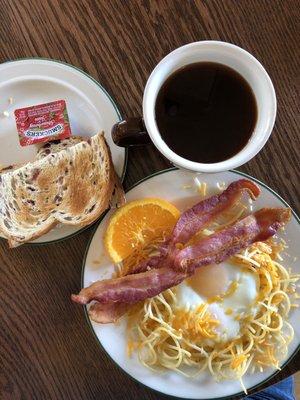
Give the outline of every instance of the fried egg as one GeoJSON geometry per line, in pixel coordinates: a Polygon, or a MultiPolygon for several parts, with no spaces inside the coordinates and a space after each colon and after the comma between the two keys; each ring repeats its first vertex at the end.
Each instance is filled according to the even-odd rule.
{"type": "Polygon", "coordinates": [[[177,287],[176,303],[178,308],[182,308],[188,311],[196,310],[202,303],[208,303],[208,310],[212,317],[219,321],[219,325],[214,329],[217,335],[216,341],[225,341],[240,337],[240,329],[241,321],[247,316],[256,314],[257,309],[255,305],[259,289],[259,280],[258,275],[239,266],[228,263],[222,263],[218,265],[212,265],[200,267],[192,277],[187,279],[177,287]]]}

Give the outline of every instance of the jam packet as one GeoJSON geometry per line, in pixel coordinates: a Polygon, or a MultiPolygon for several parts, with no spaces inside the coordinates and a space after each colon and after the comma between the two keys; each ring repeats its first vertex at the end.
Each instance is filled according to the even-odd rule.
{"type": "Polygon", "coordinates": [[[37,143],[50,141],[53,140],[61,140],[71,136],[71,132],[67,110],[65,100],[60,100],[29,107],[14,110],[17,129],[21,146],[25,146],[37,143]]]}

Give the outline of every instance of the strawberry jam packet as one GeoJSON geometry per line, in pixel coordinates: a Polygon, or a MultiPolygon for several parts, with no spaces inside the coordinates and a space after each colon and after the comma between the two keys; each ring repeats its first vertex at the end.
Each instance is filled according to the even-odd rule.
{"type": "Polygon", "coordinates": [[[65,100],[59,100],[52,102],[29,107],[18,109],[14,111],[18,133],[21,146],[25,146],[37,143],[50,141],[51,140],[59,140],[67,138],[71,136],[71,132],[67,110],[65,100]]]}

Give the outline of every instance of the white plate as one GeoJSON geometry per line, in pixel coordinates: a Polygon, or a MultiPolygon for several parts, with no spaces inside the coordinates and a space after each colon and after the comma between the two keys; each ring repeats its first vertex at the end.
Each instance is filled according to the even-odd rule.
{"type": "MultiPolygon", "coordinates": [[[[66,103],[73,135],[92,136],[104,129],[106,139],[110,147],[114,164],[118,175],[123,178],[125,171],[127,154],[125,150],[115,145],[111,138],[111,129],[114,124],[121,119],[120,113],[113,99],[99,83],[91,77],[77,68],[62,62],[43,59],[26,59],[0,64],[0,166],[6,166],[12,164],[21,164],[33,160],[38,147],[33,145],[24,147],[20,146],[13,113],[15,109],[62,99],[66,100],[66,103]],[[3,116],[3,111],[9,111],[9,117],[3,116]],[[14,103],[9,104],[10,97],[14,103]]],[[[50,232],[34,241],[34,243],[46,243],[66,238],[82,230],[81,228],[66,225],[58,226],[50,232]]]]}
{"type": "MultiPolygon", "coordinates": [[[[91,321],[86,313],[90,325],[100,343],[113,360],[126,372],[138,381],[151,388],[166,394],[183,398],[202,399],[224,398],[238,394],[242,394],[239,382],[233,381],[224,381],[217,384],[207,372],[194,379],[190,379],[171,371],[161,374],[155,373],[142,366],[136,358],[128,358],[126,352],[125,318],[118,324],[101,325],[91,321]]],[[[196,202],[196,196],[195,189],[184,189],[184,186],[193,184],[193,180],[196,175],[186,171],[170,169],[151,176],[140,182],[127,193],[127,200],[129,201],[146,197],[158,196],[172,202],[182,210],[196,202]]],[[[103,236],[111,211],[99,223],[89,244],[83,265],[82,286],[86,287],[96,280],[110,277],[113,267],[104,253],[103,242],[103,236]]],[[[253,208],[287,206],[283,199],[272,190],[262,183],[251,177],[236,171],[225,172],[225,173],[197,175],[199,180],[206,182],[212,193],[218,182],[223,182],[227,184],[244,176],[258,183],[262,192],[253,208]]],[[[291,222],[287,225],[284,237],[289,245],[289,253],[291,257],[285,260],[291,267],[293,271],[299,271],[299,265],[292,259],[299,255],[299,243],[300,229],[299,220],[294,213],[291,222]]],[[[291,313],[290,321],[295,330],[295,337],[289,348],[288,356],[286,362],[294,355],[299,348],[300,338],[300,309],[294,309],[291,313]]],[[[243,379],[245,386],[249,389],[267,381],[276,372],[271,369],[266,372],[252,375],[248,374],[243,379]]]]}

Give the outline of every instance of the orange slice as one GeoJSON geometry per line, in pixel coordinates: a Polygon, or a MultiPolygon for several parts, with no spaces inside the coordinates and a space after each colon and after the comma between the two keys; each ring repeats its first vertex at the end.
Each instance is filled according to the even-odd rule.
{"type": "Polygon", "coordinates": [[[110,221],[104,238],[105,246],[112,260],[116,263],[120,262],[137,250],[144,247],[153,240],[158,237],[170,234],[172,229],[181,214],[178,209],[166,200],[155,198],[145,198],[145,199],[129,202],[114,213],[110,221]]]}

